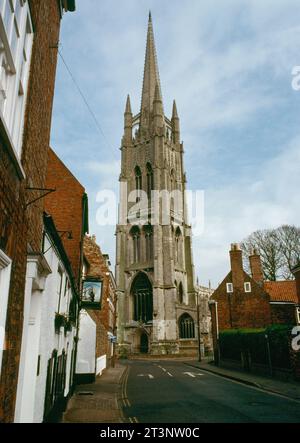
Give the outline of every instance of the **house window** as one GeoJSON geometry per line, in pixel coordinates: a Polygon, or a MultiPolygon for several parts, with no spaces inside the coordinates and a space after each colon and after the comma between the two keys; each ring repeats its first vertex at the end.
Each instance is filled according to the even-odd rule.
{"type": "Polygon", "coordinates": [[[179,335],[180,339],[191,339],[195,338],[195,328],[194,321],[191,316],[187,314],[184,314],[180,317],[179,322],[179,335]]]}
{"type": "Polygon", "coordinates": [[[233,284],[231,283],[227,283],[226,285],[226,289],[227,293],[233,293],[233,284]]]}
{"type": "Polygon", "coordinates": [[[245,282],[244,285],[244,289],[246,293],[250,293],[251,291],[251,283],[249,282],[245,282]]]}
{"type": "Polygon", "coordinates": [[[61,298],[63,283],[63,274],[61,269],[59,268],[58,267],[57,280],[57,289],[58,303],[58,307],[57,311],[58,313],[60,312],[61,302],[61,298]]]}
{"type": "Polygon", "coordinates": [[[11,270],[11,259],[5,255],[3,251],[0,248],[0,375],[1,373],[1,369],[3,353],[5,342],[5,330],[7,310],[8,299],[9,293],[10,280],[11,270]]]}
{"type": "Polygon", "coordinates": [[[2,0],[0,3],[0,113],[1,119],[5,124],[9,136],[12,141],[17,154],[20,156],[23,131],[25,104],[27,93],[29,70],[33,37],[33,31],[28,1],[24,0],[2,0]]]}

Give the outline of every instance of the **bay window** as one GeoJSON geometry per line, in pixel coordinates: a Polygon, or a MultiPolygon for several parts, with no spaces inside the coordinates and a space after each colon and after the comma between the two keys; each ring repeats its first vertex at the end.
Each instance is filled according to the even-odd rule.
{"type": "Polygon", "coordinates": [[[0,0],[0,117],[4,124],[9,137],[18,156],[21,154],[21,150],[23,131],[25,104],[27,93],[28,80],[33,36],[33,32],[29,6],[27,0],[0,0]]]}

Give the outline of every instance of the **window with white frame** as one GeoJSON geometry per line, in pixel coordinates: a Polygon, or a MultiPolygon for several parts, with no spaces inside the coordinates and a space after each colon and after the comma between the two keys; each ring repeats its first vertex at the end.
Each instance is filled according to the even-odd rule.
{"type": "Polygon", "coordinates": [[[226,286],[227,293],[233,293],[233,284],[231,283],[227,283],[226,286]]]}
{"type": "Polygon", "coordinates": [[[246,293],[250,293],[251,291],[251,283],[249,282],[245,282],[244,285],[244,289],[246,293]]]}
{"type": "Polygon", "coordinates": [[[16,152],[20,157],[23,132],[25,104],[27,93],[29,70],[33,37],[33,31],[28,0],[0,0],[0,114],[15,148],[16,152]]]}
{"type": "Polygon", "coordinates": [[[11,262],[10,258],[6,256],[0,248],[0,373],[1,375],[2,358],[5,345],[5,327],[6,323],[7,309],[9,290],[10,282],[11,266],[11,262]]]}

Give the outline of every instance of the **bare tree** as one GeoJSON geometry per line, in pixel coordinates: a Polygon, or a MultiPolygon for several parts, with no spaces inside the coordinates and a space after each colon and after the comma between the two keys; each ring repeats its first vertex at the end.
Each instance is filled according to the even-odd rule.
{"type": "Polygon", "coordinates": [[[281,278],[289,280],[289,279],[293,279],[293,275],[292,271],[293,267],[300,262],[300,228],[293,226],[288,225],[284,225],[275,230],[275,232],[280,249],[283,261],[283,266],[281,270],[281,278]]]}
{"type": "Polygon", "coordinates": [[[291,269],[298,263],[300,262],[300,228],[288,225],[283,225],[276,229],[258,230],[251,234],[243,241],[241,245],[244,255],[247,272],[250,272],[248,257],[251,255],[255,248],[261,257],[264,276],[265,279],[273,281],[280,280],[292,280],[294,277],[291,269]]]}

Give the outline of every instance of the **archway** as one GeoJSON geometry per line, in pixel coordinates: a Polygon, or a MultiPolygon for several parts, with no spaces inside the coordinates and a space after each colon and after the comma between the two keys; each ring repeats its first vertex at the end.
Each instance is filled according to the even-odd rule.
{"type": "Polygon", "coordinates": [[[143,353],[148,353],[149,348],[149,344],[148,335],[145,333],[144,332],[141,336],[140,343],[140,352],[143,353]]]}

